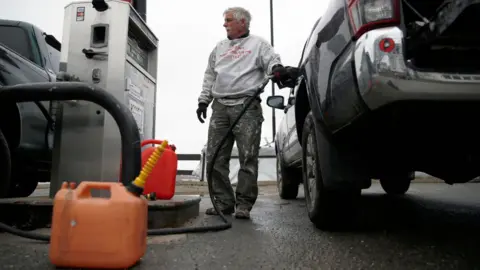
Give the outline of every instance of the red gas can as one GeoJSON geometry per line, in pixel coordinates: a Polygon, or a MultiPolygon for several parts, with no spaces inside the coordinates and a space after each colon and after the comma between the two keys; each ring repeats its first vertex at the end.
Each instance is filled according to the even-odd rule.
{"type": "MultiPolygon", "coordinates": [[[[174,196],[175,192],[176,176],[177,172],[178,160],[174,147],[168,146],[165,150],[148,177],[144,189],[144,195],[154,192],[157,199],[168,200],[174,196]]],[[[155,150],[154,146],[146,148],[142,151],[142,168],[148,160],[148,159],[155,150]]],[[[142,148],[143,147],[149,144],[162,144],[162,140],[146,140],[141,143],[142,148]]]]}

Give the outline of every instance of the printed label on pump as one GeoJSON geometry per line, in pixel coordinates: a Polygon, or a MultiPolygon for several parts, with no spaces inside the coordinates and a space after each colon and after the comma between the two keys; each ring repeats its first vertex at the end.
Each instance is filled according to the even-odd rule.
{"type": "Polygon", "coordinates": [[[143,135],[144,131],[144,106],[143,104],[132,99],[129,99],[129,108],[133,115],[138,127],[140,135],[143,135]]]}
{"type": "Polygon", "coordinates": [[[76,21],[84,21],[85,17],[85,7],[77,7],[76,16],[76,21]]]}
{"type": "Polygon", "coordinates": [[[138,69],[135,64],[127,60],[126,62],[125,77],[125,102],[129,107],[137,122],[140,134],[143,136],[152,137],[153,135],[154,118],[155,110],[154,106],[155,96],[155,83],[151,80],[138,69]]]}
{"type": "Polygon", "coordinates": [[[131,78],[127,78],[126,83],[126,88],[128,92],[129,95],[134,97],[139,100],[143,101],[143,98],[142,91],[139,87],[134,84],[131,78]]]}

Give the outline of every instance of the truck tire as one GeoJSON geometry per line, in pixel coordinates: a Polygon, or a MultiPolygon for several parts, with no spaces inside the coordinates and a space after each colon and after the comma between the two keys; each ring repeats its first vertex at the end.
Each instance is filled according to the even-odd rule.
{"type": "Polygon", "coordinates": [[[297,198],[299,189],[299,182],[301,182],[297,179],[302,177],[300,170],[293,168],[288,168],[283,165],[281,154],[277,152],[276,164],[277,162],[277,188],[280,198],[287,200],[292,200],[297,198]]]}
{"type": "Polygon", "coordinates": [[[0,129],[0,198],[6,198],[8,195],[10,187],[11,175],[11,158],[10,149],[6,139],[4,136],[2,131],[0,129]]]}
{"type": "Polygon", "coordinates": [[[383,178],[379,181],[382,188],[388,195],[402,195],[406,193],[409,189],[411,183],[411,179],[407,177],[395,177],[393,178],[383,178]]]}
{"type": "Polygon", "coordinates": [[[35,179],[35,174],[28,173],[21,175],[25,178],[21,179],[18,179],[14,184],[13,182],[10,188],[9,197],[15,198],[28,197],[35,192],[36,189],[38,185],[38,181],[36,180],[35,179]]]}
{"type": "Polygon", "coordinates": [[[330,164],[327,159],[332,157],[333,147],[329,141],[323,134],[320,125],[310,112],[307,116],[303,127],[302,142],[303,149],[302,154],[302,171],[305,193],[306,206],[309,218],[316,227],[322,230],[334,230],[346,229],[355,223],[355,207],[362,191],[356,188],[352,189],[348,188],[327,189],[324,184],[325,179],[331,175],[337,174],[335,166],[330,166],[328,174],[325,168],[330,164]]]}

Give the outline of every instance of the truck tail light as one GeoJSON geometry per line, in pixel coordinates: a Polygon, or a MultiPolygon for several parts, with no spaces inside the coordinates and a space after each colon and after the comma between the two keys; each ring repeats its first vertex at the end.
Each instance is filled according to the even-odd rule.
{"type": "Polygon", "coordinates": [[[388,26],[400,25],[400,0],[347,0],[348,4],[348,11],[351,23],[353,27],[354,34],[354,38],[357,39],[366,32],[373,29],[388,26]]]}

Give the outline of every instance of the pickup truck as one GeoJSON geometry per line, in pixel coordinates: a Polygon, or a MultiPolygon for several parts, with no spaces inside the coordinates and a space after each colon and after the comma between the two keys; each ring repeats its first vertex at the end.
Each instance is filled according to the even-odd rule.
{"type": "Polygon", "coordinates": [[[467,182],[480,175],[480,131],[476,126],[480,118],[480,37],[478,33],[480,22],[480,0],[436,0],[426,1],[392,0],[362,1],[358,0],[330,0],[326,11],[313,27],[304,47],[298,68],[300,73],[296,86],[292,87],[286,106],[282,95],[267,97],[267,105],[285,112],[275,139],[277,158],[277,181],[280,198],[296,199],[300,183],[304,186],[307,212],[310,219],[318,228],[335,230],[353,224],[361,191],[370,187],[373,179],[378,179],[386,194],[399,196],[407,192],[417,170],[444,180],[448,184],[467,182]]]}
{"type": "MultiPolygon", "coordinates": [[[[0,100],[0,162],[0,198],[9,197],[27,197],[36,189],[38,182],[49,182],[52,156],[52,145],[54,124],[55,102],[30,102],[14,103],[0,100]]],[[[61,44],[51,35],[47,34],[36,26],[23,21],[0,20],[0,91],[2,86],[36,82],[46,82],[55,81],[59,66],[61,44]]]]}

